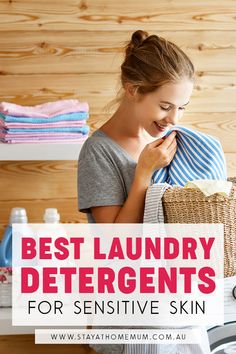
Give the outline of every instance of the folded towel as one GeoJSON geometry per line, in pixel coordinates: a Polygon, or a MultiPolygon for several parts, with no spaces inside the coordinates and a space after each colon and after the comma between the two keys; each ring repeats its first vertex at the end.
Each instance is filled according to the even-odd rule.
{"type": "Polygon", "coordinates": [[[38,133],[36,132],[44,133],[51,132],[49,133],[56,132],[68,132],[66,133],[74,132],[78,132],[84,134],[88,134],[89,130],[89,126],[87,125],[85,125],[81,127],[62,127],[42,128],[34,128],[36,129],[21,128],[23,129],[15,128],[16,129],[12,128],[7,130],[5,129],[0,128],[0,133],[7,134],[15,134],[20,133],[23,135],[24,133],[24,135],[28,133],[38,133]]]}
{"type": "Polygon", "coordinates": [[[155,171],[152,177],[153,183],[162,183],[166,182],[172,185],[176,184],[182,186],[183,186],[189,181],[200,179],[227,180],[227,178],[225,157],[219,140],[209,135],[181,126],[176,126],[168,132],[167,136],[173,131],[177,131],[176,139],[177,141],[177,151],[171,163],[166,167],[155,171]]]}
{"type": "Polygon", "coordinates": [[[20,140],[29,139],[29,138],[32,139],[36,138],[40,139],[40,138],[44,139],[45,138],[49,139],[52,138],[52,139],[56,138],[63,137],[63,139],[80,138],[81,138],[87,135],[88,134],[76,133],[40,133],[16,134],[1,134],[0,132],[0,138],[7,140],[16,139],[20,140]]]}
{"type": "Polygon", "coordinates": [[[25,117],[47,118],[67,113],[80,112],[88,112],[89,108],[87,102],[81,102],[76,99],[70,99],[66,100],[60,100],[53,102],[49,102],[42,104],[34,106],[23,106],[8,102],[0,102],[0,112],[6,115],[25,117]]]}
{"type": "Polygon", "coordinates": [[[75,121],[81,120],[88,119],[89,116],[87,112],[77,112],[65,114],[58,115],[50,118],[45,117],[43,118],[26,117],[22,116],[18,116],[6,115],[0,112],[0,118],[6,122],[31,123],[29,122],[36,123],[49,123],[61,121],[70,121],[77,120],[75,121]]]}
{"type": "Polygon", "coordinates": [[[34,133],[38,132],[45,133],[50,132],[48,133],[55,132],[67,132],[69,133],[76,132],[84,134],[87,134],[89,131],[89,126],[87,125],[85,125],[81,127],[59,127],[47,128],[43,128],[27,129],[29,128],[23,129],[25,128],[20,129],[18,128],[14,129],[12,128],[7,130],[5,129],[0,129],[1,132],[4,133],[8,134],[23,133],[21,134],[30,133],[34,133]]]}
{"type": "Polygon", "coordinates": [[[209,196],[217,193],[223,196],[229,196],[232,186],[232,182],[226,181],[206,180],[194,180],[196,181],[187,182],[187,184],[183,187],[186,188],[193,188],[201,190],[202,192],[205,196],[209,196]]]}
{"type": "Polygon", "coordinates": [[[48,122],[42,123],[34,123],[30,122],[26,123],[21,123],[15,122],[11,123],[5,122],[1,119],[0,120],[0,127],[2,127],[6,129],[15,128],[38,128],[57,127],[71,127],[82,126],[86,124],[86,120],[74,121],[61,121],[49,123],[48,122]]]}
{"type": "Polygon", "coordinates": [[[70,144],[77,143],[81,144],[85,142],[85,141],[88,137],[88,135],[84,135],[83,137],[70,138],[70,139],[64,137],[44,138],[37,138],[29,139],[31,138],[19,139],[11,139],[7,140],[3,139],[0,138],[0,142],[10,144],[18,144],[16,143],[22,144],[26,144],[30,143],[35,144],[50,143],[51,144],[57,143],[70,144]]]}

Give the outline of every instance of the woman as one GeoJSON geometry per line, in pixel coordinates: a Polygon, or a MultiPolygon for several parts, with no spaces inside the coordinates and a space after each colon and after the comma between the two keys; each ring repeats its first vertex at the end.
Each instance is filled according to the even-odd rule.
{"type": "MultiPolygon", "coordinates": [[[[166,139],[162,138],[172,126],[178,123],[189,100],[193,90],[194,72],[193,64],[184,52],[174,44],[160,37],[139,30],[133,33],[131,40],[126,47],[126,55],[121,68],[121,79],[122,89],[117,100],[119,104],[118,108],[109,120],[95,132],[84,144],[80,154],[78,166],[78,195],[80,211],[87,213],[89,222],[104,223],[142,223],[143,217],[146,190],[150,184],[153,172],[168,165],[172,160],[175,154],[177,146],[175,137],[176,133],[172,132],[166,139]]],[[[157,346],[149,345],[142,348],[142,353],[159,353],[157,346]]],[[[130,353],[134,354],[140,352],[126,347],[123,353],[130,353]]],[[[199,350],[194,353],[201,353],[199,350]]]]}

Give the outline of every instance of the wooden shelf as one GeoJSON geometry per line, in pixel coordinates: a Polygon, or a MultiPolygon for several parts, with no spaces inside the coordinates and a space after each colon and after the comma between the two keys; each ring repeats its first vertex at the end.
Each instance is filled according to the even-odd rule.
{"type": "Polygon", "coordinates": [[[82,146],[82,144],[76,143],[52,144],[48,143],[36,144],[8,144],[0,143],[0,161],[17,160],[77,160],[82,146]]]}

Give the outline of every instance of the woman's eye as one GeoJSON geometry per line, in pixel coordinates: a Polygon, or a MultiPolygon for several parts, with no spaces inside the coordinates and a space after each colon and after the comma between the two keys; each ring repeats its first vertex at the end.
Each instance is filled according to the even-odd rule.
{"type": "MultiPolygon", "coordinates": [[[[165,111],[169,111],[173,108],[171,107],[166,107],[160,106],[161,109],[165,111]]],[[[179,107],[179,110],[183,110],[181,111],[185,110],[185,107],[179,107]]]]}
{"type": "Polygon", "coordinates": [[[160,106],[160,107],[162,110],[167,111],[171,109],[171,107],[166,107],[160,106]]]}

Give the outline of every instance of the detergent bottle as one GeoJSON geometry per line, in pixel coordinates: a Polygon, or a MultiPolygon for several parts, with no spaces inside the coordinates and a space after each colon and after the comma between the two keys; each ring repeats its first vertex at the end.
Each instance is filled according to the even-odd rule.
{"type": "Polygon", "coordinates": [[[26,210],[23,208],[13,208],[11,211],[10,217],[9,224],[6,229],[0,246],[0,267],[11,267],[12,265],[12,224],[15,223],[27,223],[28,219],[27,218],[26,210]]]}
{"type": "MultiPolygon", "coordinates": [[[[50,235],[51,239],[55,239],[63,234],[64,234],[64,229],[63,231],[62,226],[60,223],[60,215],[57,209],[55,208],[46,208],[44,214],[43,218],[44,222],[44,225],[41,232],[38,234],[40,235],[42,231],[44,234],[50,235]]],[[[57,251],[57,250],[53,244],[51,246],[51,250],[52,252],[57,251]]],[[[58,266],[56,261],[54,265],[58,266]]]]}
{"type": "Polygon", "coordinates": [[[60,214],[59,214],[57,209],[55,208],[47,208],[46,210],[45,208],[44,218],[44,222],[47,223],[51,223],[55,224],[56,222],[56,224],[60,222],[60,214]]]}

